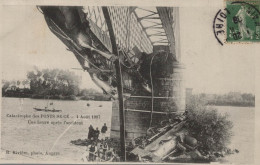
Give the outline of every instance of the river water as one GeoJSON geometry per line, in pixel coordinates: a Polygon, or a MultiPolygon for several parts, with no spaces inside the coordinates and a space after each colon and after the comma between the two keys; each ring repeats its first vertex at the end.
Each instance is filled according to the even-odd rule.
{"type": "MultiPolygon", "coordinates": [[[[78,101],[42,100],[30,99],[8,98],[2,98],[1,125],[1,158],[4,160],[29,160],[52,161],[82,162],[82,156],[85,151],[85,147],[76,146],[69,143],[72,140],[87,138],[88,128],[90,124],[100,129],[105,122],[109,129],[111,125],[112,104],[111,102],[89,101],[78,101]],[[33,109],[35,107],[43,108],[53,102],[53,107],[56,109],[60,109],[63,111],[54,113],[48,112],[40,112],[33,109]],[[22,154],[16,154],[22,151],[22,154]],[[77,123],[70,124],[75,121],[77,123]]],[[[226,160],[231,163],[239,163],[246,164],[253,163],[254,155],[254,107],[223,107],[216,107],[222,113],[229,113],[230,117],[234,124],[233,130],[234,134],[230,147],[239,150],[239,153],[227,157],[226,160]]]]}
{"type": "Polygon", "coordinates": [[[230,118],[233,123],[233,136],[231,140],[230,148],[236,149],[240,150],[238,154],[234,154],[227,157],[226,158],[228,162],[236,164],[253,164],[254,162],[254,152],[255,144],[254,146],[255,128],[255,107],[243,107],[221,106],[217,106],[218,111],[224,114],[224,113],[228,113],[230,116],[230,118]]]}

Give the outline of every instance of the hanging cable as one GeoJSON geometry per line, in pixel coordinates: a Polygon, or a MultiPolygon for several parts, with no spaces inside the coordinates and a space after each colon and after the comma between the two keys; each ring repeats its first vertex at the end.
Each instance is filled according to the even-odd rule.
{"type": "Polygon", "coordinates": [[[88,62],[95,68],[101,71],[102,72],[109,72],[109,73],[113,71],[110,70],[105,70],[98,67],[94,64],[91,62],[86,58],[82,55],[81,54],[80,52],[79,52],[74,48],[73,47],[74,51],[76,51],[77,54],[81,57],[88,62]]]}
{"type": "Polygon", "coordinates": [[[152,103],[151,108],[150,121],[149,128],[150,128],[152,124],[153,110],[154,106],[153,108],[154,100],[154,93],[153,86],[152,71],[152,65],[154,57],[158,54],[160,53],[158,53],[154,55],[153,56],[150,63],[150,73],[151,87],[151,101],[152,103]]]}
{"type": "MultiPolygon", "coordinates": [[[[59,31],[61,31],[61,33],[55,30],[50,26],[50,28],[53,32],[57,34],[63,38],[70,41],[71,42],[77,47],[75,42],[68,36],[67,36],[65,32],[63,32],[63,30],[59,28],[53,20],[49,18],[47,19],[50,19],[50,20],[59,31]],[[64,34],[61,34],[62,33],[64,34]]],[[[85,60],[89,63],[95,68],[101,71],[102,72],[113,72],[110,70],[105,70],[98,67],[93,63],[86,58],[79,52],[74,48],[73,48],[76,53],[85,60]]]]}
{"type": "MultiPolygon", "coordinates": [[[[81,57],[89,63],[95,68],[101,71],[102,72],[113,72],[110,70],[104,70],[98,67],[93,63],[91,62],[86,58],[82,55],[80,54],[82,53],[78,52],[75,48],[72,49],[81,57]]],[[[64,36],[58,32],[51,28],[53,31],[54,32],[59,35],[65,39],[71,40],[69,37],[69,39],[64,36]]]]}
{"type": "MultiPolygon", "coordinates": [[[[119,59],[119,67],[120,73],[121,77],[120,75],[121,79],[121,82],[123,82],[122,77],[123,77],[121,67],[120,63],[121,65],[121,61],[119,57],[118,61],[119,59]]],[[[124,124],[124,131],[125,129],[126,121],[125,116],[125,112],[124,103],[123,106],[123,110],[124,124]]],[[[123,84],[121,87],[122,92],[123,94],[123,84]]],[[[124,133],[124,139],[126,135],[125,136],[126,132],[125,130],[124,133]]],[[[126,158],[126,151],[124,154],[126,158]]]]}

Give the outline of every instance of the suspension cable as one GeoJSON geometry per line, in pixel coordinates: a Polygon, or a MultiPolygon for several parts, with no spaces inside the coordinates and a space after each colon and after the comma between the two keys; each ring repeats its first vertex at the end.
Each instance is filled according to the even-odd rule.
{"type": "Polygon", "coordinates": [[[150,121],[149,128],[150,128],[152,124],[153,111],[154,105],[153,107],[154,101],[154,93],[153,86],[152,71],[152,65],[154,57],[158,54],[160,53],[158,53],[154,55],[153,56],[150,63],[150,73],[151,87],[151,101],[152,103],[151,108],[150,121]]]}
{"type": "MultiPolygon", "coordinates": [[[[123,106],[123,110],[124,124],[124,133],[123,131],[124,135],[124,139],[125,139],[126,133],[125,129],[126,131],[125,125],[126,127],[126,119],[125,112],[124,103],[123,106]]],[[[120,63],[121,65],[121,60],[119,57],[118,61],[119,59],[119,67],[120,73],[121,77],[120,75],[121,79],[121,82],[123,82],[122,78],[123,78],[121,66],[120,63]]],[[[123,89],[124,91],[123,86],[123,84],[121,87],[122,93],[123,95],[123,89]]],[[[124,154],[124,155],[126,159],[126,151],[124,154]]]]}
{"type": "MultiPolygon", "coordinates": [[[[53,20],[49,18],[47,18],[51,20],[50,21],[55,25],[57,29],[63,33],[62,35],[60,32],[59,32],[55,30],[51,27],[50,28],[53,32],[57,34],[63,38],[68,40],[71,41],[76,47],[76,43],[68,36],[67,36],[65,32],[63,32],[63,30],[58,27],[60,26],[56,25],[56,24],[53,20]]],[[[94,67],[102,72],[113,72],[110,70],[105,70],[100,68],[86,58],[79,52],[74,48],[73,48],[76,53],[85,60],[89,63],[94,67]]]]}

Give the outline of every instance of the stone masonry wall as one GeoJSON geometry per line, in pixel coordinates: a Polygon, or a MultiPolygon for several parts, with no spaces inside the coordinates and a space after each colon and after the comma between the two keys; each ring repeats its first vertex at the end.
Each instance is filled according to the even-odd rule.
{"type": "MultiPolygon", "coordinates": [[[[162,120],[167,119],[167,113],[179,114],[185,111],[185,90],[183,84],[182,68],[175,67],[177,68],[173,70],[173,74],[166,78],[157,78],[153,80],[154,92],[153,102],[153,106],[152,125],[156,125],[162,120]]],[[[152,104],[152,99],[151,94],[144,96],[140,96],[136,95],[131,97],[124,101],[125,122],[126,140],[128,141],[134,138],[139,137],[145,135],[150,123],[151,118],[152,104]]],[[[111,138],[119,138],[119,129],[120,131],[119,117],[118,102],[114,100],[112,108],[111,138]]]]}

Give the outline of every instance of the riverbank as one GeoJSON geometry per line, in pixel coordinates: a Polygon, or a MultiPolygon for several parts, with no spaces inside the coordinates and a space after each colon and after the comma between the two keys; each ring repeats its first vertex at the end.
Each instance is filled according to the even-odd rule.
{"type": "MultiPolygon", "coordinates": [[[[45,96],[47,95],[34,95],[30,94],[24,95],[20,94],[22,95],[6,95],[1,97],[14,98],[23,98],[40,99],[58,100],[72,100],[76,101],[79,100],[96,101],[111,101],[111,99],[109,96],[100,94],[95,94],[83,96],[77,96],[73,95],[67,96],[55,95],[49,96],[51,95],[45,96]]],[[[241,102],[243,103],[236,104],[228,103],[229,104],[211,103],[207,103],[208,106],[217,106],[224,107],[228,106],[233,107],[255,107],[255,105],[250,103],[250,104],[241,102]]]]}
{"type": "Polygon", "coordinates": [[[255,95],[253,94],[248,93],[232,92],[228,92],[230,93],[220,95],[218,94],[205,94],[205,93],[189,96],[191,97],[188,97],[187,101],[195,99],[197,101],[203,102],[203,103],[207,105],[218,106],[227,106],[246,107],[254,107],[255,105],[255,95]]]}
{"type": "Polygon", "coordinates": [[[233,107],[255,107],[255,105],[253,104],[242,104],[244,103],[238,104],[211,104],[209,103],[206,105],[211,106],[220,106],[224,107],[228,106],[233,107]]]}
{"type": "Polygon", "coordinates": [[[37,99],[41,99],[58,100],[72,100],[76,101],[79,100],[96,101],[111,101],[111,98],[109,96],[96,94],[85,96],[79,96],[71,95],[67,96],[55,95],[34,95],[29,94],[25,95],[6,95],[1,97],[12,98],[26,98],[37,99]]]}

